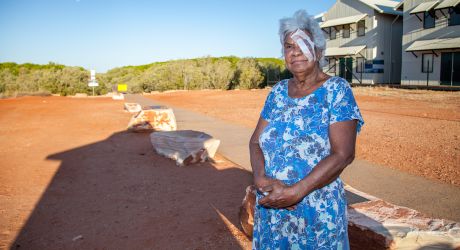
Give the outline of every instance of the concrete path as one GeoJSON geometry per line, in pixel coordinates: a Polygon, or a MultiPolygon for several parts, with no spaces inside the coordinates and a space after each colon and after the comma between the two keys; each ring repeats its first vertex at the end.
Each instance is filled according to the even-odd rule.
{"type": "MultiPolygon", "coordinates": [[[[432,217],[460,221],[460,188],[454,186],[433,181],[420,177],[411,175],[385,167],[376,165],[363,160],[358,159],[345,169],[341,176],[345,183],[360,191],[385,200],[396,205],[404,206],[415,209],[432,217]]],[[[249,156],[248,143],[253,130],[242,126],[206,116],[195,112],[179,108],[172,107],[177,121],[178,129],[190,129],[205,132],[222,141],[218,151],[222,155],[247,170],[251,171],[249,156]]],[[[164,105],[160,103],[139,95],[125,95],[126,102],[136,102],[143,106],[150,105],[164,105]]],[[[354,203],[366,200],[364,196],[357,193],[352,193],[348,192],[347,196],[349,203],[354,203]]]]}

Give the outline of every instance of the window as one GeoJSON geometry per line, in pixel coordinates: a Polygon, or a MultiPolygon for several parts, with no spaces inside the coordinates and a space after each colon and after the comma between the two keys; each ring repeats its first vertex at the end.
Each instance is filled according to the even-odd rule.
{"type": "Polygon", "coordinates": [[[364,36],[365,34],[365,20],[362,20],[357,23],[358,28],[358,32],[357,35],[360,36],[364,36]]]}
{"type": "Polygon", "coordinates": [[[330,28],[324,28],[323,31],[326,38],[329,39],[330,35],[330,28]]]}
{"type": "Polygon", "coordinates": [[[435,20],[434,13],[430,11],[431,12],[424,12],[424,18],[423,25],[424,29],[432,28],[435,27],[435,20]]]}
{"type": "Polygon", "coordinates": [[[342,30],[343,34],[343,38],[349,38],[350,36],[350,26],[351,25],[347,24],[343,26],[343,32],[342,30]]]}
{"type": "Polygon", "coordinates": [[[460,25],[460,5],[454,8],[449,11],[450,15],[449,17],[448,24],[449,26],[460,25]]]}
{"type": "Polygon", "coordinates": [[[358,57],[356,61],[356,73],[363,73],[364,71],[365,58],[361,57],[358,57]]]}
{"type": "Polygon", "coordinates": [[[332,40],[336,39],[336,31],[335,27],[331,27],[330,30],[330,40],[332,40]]]}
{"type": "Polygon", "coordinates": [[[423,54],[422,57],[422,73],[432,73],[433,71],[433,54],[423,54]]]}
{"type": "Polygon", "coordinates": [[[334,58],[329,58],[329,67],[328,71],[331,73],[336,73],[336,59],[334,58]]]}

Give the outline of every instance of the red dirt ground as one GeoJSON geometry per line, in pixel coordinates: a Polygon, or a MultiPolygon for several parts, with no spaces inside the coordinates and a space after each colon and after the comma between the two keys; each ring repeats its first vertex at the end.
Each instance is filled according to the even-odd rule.
{"type": "MultiPolygon", "coordinates": [[[[250,249],[250,241],[240,232],[237,215],[246,187],[251,181],[251,174],[219,156],[214,163],[205,163],[183,168],[176,167],[172,161],[154,154],[147,134],[125,133],[130,114],[123,112],[123,102],[104,98],[24,97],[22,98],[0,100],[0,240],[0,248],[25,249],[103,249],[124,248],[128,249],[149,248],[207,249],[212,248],[235,249],[250,249]]],[[[353,88],[366,123],[358,140],[357,157],[369,161],[424,177],[460,186],[460,93],[397,90],[378,88],[353,88]]],[[[202,91],[174,92],[151,95],[153,99],[202,113],[248,127],[254,127],[268,90],[247,91],[202,91]]]]}
{"type": "Polygon", "coordinates": [[[219,249],[250,249],[250,241],[241,233],[238,223],[238,210],[244,195],[245,188],[251,181],[251,174],[221,157],[217,157],[215,163],[205,163],[182,168],[176,167],[174,162],[154,154],[147,134],[125,132],[130,116],[123,111],[123,102],[104,98],[24,97],[22,98],[0,100],[0,200],[0,249],[219,249]]]}
{"type": "MultiPolygon", "coordinates": [[[[357,157],[380,165],[453,185],[460,186],[460,92],[443,92],[381,88],[358,87],[353,89],[356,98],[366,124],[358,137],[357,148],[357,157]]],[[[152,99],[174,106],[180,107],[202,113],[251,128],[255,126],[264,102],[269,90],[251,90],[219,91],[215,90],[167,92],[148,95],[152,99]]]]}

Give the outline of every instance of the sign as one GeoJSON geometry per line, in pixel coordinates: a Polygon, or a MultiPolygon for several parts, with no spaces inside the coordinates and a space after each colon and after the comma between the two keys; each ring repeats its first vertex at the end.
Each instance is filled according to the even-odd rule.
{"type": "Polygon", "coordinates": [[[127,84],[118,84],[117,89],[118,92],[127,92],[127,84]]]}
{"type": "Polygon", "coordinates": [[[96,71],[94,70],[90,70],[91,74],[90,81],[96,81],[96,71]]]}
{"type": "Polygon", "coordinates": [[[94,70],[90,70],[90,80],[88,84],[89,87],[97,87],[99,86],[97,81],[96,80],[96,71],[94,70]]]}
{"type": "Polygon", "coordinates": [[[364,73],[384,73],[384,60],[367,60],[364,66],[365,66],[364,73]]]}
{"type": "Polygon", "coordinates": [[[93,80],[95,81],[90,81],[88,84],[89,87],[98,87],[99,86],[97,81],[93,80]]]}

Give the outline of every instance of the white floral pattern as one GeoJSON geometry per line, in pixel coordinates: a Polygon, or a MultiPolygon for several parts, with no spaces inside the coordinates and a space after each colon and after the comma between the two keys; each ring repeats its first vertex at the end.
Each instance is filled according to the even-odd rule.
{"type": "MultiPolygon", "coordinates": [[[[354,119],[358,120],[358,132],[364,123],[348,82],[341,77],[331,77],[321,86],[312,93],[302,98],[291,98],[288,94],[288,80],[284,80],[275,85],[268,96],[261,114],[262,118],[269,122],[261,134],[259,139],[265,160],[265,172],[267,176],[283,181],[286,185],[292,185],[307,176],[318,163],[330,154],[330,146],[328,129],[332,123],[354,119]]],[[[253,240],[253,249],[349,249],[347,229],[346,200],[342,182],[339,178],[328,185],[311,193],[300,201],[295,210],[291,211],[284,209],[271,209],[256,204],[253,240]]],[[[262,197],[258,193],[257,200],[262,197]]]]}

